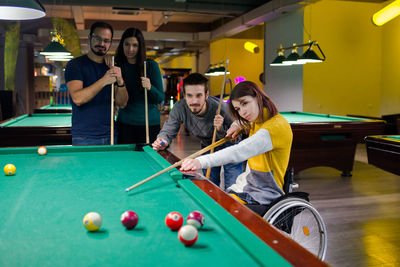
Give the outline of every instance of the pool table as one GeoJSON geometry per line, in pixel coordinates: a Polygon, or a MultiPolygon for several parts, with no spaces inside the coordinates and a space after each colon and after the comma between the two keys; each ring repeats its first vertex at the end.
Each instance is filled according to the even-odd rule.
{"type": "Polygon", "coordinates": [[[0,147],[27,146],[31,146],[61,144],[72,144],[71,129],[71,113],[44,113],[42,114],[28,114],[12,118],[1,123],[0,124],[0,147]]]}
{"type": "Polygon", "coordinates": [[[385,125],[385,121],[360,118],[340,116],[292,111],[293,112],[280,112],[287,119],[291,126],[293,133],[293,140],[289,164],[289,168],[294,168],[295,173],[311,167],[322,166],[327,166],[335,168],[342,171],[342,176],[351,176],[351,172],[353,168],[356,146],[358,142],[362,142],[366,135],[383,134],[385,125]]]}
{"type": "Polygon", "coordinates": [[[400,176],[400,135],[384,135],[382,136],[367,136],[365,139],[367,150],[368,163],[387,171],[400,176]]]}
{"type": "MultiPolygon", "coordinates": [[[[258,216],[220,190],[207,180],[197,180],[183,179],[182,174],[175,169],[156,178],[127,193],[123,189],[171,165],[166,160],[148,146],[142,151],[136,151],[135,145],[118,145],[114,146],[70,146],[48,147],[48,155],[42,156],[38,155],[35,148],[0,148],[0,166],[11,163],[17,167],[15,176],[2,175],[0,181],[0,205],[2,209],[0,220],[0,266],[95,266],[211,266],[328,266],[313,255],[293,241],[280,233],[258,216]],[[192,210],[199,210],[205,214],[205,225],[199,232],[199,240],[191,247],[186,247],[178,241],[177,233],[170,230],[164,224],[165,216],[171,211],[177,211],[185,216],[192,210]],[[82,220],[85,214],[94,210],[102,215],[103,227],[98,232],[89,232],[82,226],[82,220]],[[127,230],[120,224],[120,215],[127,210],[134,210],[139,216],[139,222],[135,229],[127,230]]],[[[163,152],[165,158],[172,159],[167,154],[163,152]]]]}
{"type": "Polygon", "coordinates": [[[69,104],[54,104],[52,105],[48,105],[41,107],[37,109],[34,109],[33,113],[72,113],[72,106],[69,104]]]}

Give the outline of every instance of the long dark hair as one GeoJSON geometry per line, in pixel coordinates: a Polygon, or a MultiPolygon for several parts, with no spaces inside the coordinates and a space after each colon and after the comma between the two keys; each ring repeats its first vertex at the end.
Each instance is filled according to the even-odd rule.
{"type": "Polygon", "coordinates": [[[139,29],[135,28],[127,28],[122,35],[121,39],[118,46],[116,53],[115,62],[116,60],[117,65],[121,66],[123,62],[127,62],[127,58],[124,53],[124,42],[126,38],[135,37],[138,41],[139,46],[138,51],[136,57],[136,63],[140,72],[140,76],[144,75],[143,70],[144,62],[146,59],[146,50],[145,41],[142,33],[139,29]]]}
{"type": "Polygon", "coordinates": [[[232,100],[236,100],[242,97],[247,96],[256,97],[259,109],[259,118],[264,121],[278,114],[278,110],[276,106],[272,101],[265,93],[265,92],[258,87],[254,82],[248,81],[243,81],[236,85],[233,89],[230,96],[229,107],[231,113],[233,117],[233,119],[239,121],[239,123],[247,129],[251,128],[250,127],[250,122],[242,118],[232,105],[232,100]],[[270,117],[265,119],[263,111],[264,107],[267,108],[270,117]]]}

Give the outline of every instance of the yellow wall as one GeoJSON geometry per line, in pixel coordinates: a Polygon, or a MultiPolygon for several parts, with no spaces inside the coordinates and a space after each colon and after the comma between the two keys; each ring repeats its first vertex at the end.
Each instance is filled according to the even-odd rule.
{"type": "MultiPolygon", "coordinates": [[[[264,67],[263,65],[264,49],[263,40],[255,39],[238,39],[226,38],[210,43],[210,63],[212,64],[225,62],[228,57],[229,59],[229,65],[228,69],[231,74],[226,76],[232,80],[232,87],[235,87],[234,80],[237,76],[242,76],[251,81],[256,82],[260,87],[261,84],[258,78],[264,67]],[[258,45],[260,49],[260,52],[256,54],[251,53],[245,50],[243,46],[246,41],[250,41],[258,45]]],[[[223,76],[210,77],[210,95],[220,95],[221,88],[223,80],[223,76]]],[[[227,83],[225,89],[226,94],[230,94],[230,87],[227,83]]]]}
{"type": "Polygon", "coordinates": [[[380,27],[382,30],[382,71],[381,94],[381,110],[380,108],[381,115],[394,114],[400,113],[400,39],[400,17],[398,17],[380,27]]]}
{"type": "Polygon", "coordinates": [[[181,56],[173,58],[172,60],[160,65],[160,69],[163,74],[162,68],[188,68],[192,70],[192,72],[197,72],[196,67],[196,58],[197,57],[188,55],[186,56],[181,56]]]}
{"type": "MultiPolygon", "coordinates": [[[[374,3],[324,0],[308,6],[304,9],[304,25],[306,30],[312,34],[311,39],[318,41],[327,58],[324,63],[304,65],[303,73],[304,111],[309,112],[328,113],[340,115],[352,114],[372,116],[381,116],[381,81],[382,71],[381,62],[382,58],[381,51],[381,43],[382,35],[381,29],[371,23],[371,15],[381,8],[381,4],[374,3]]],[[[309,37],[305,32],[304,37],[305,42],[309,41],[309,37]]],[[[398,98],[400,90],[396,90],[398,98]]],[[[386,89],[388,93],[394,90],[386,89]]],[[[386,63],[384,70],[388,68],[386,63]]]]}

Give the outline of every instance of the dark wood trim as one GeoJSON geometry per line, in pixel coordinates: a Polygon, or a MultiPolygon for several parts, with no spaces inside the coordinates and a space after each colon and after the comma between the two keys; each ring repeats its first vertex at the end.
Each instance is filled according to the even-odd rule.
{"type": "Polygon", "coordinates": [[[58,109],[35,109],[34,108],[33,113],[37,114],[48,113],[72,113],[72,110],[70,109],[66,109],[58,108],[60,109],[56,108],[58,109]]]}

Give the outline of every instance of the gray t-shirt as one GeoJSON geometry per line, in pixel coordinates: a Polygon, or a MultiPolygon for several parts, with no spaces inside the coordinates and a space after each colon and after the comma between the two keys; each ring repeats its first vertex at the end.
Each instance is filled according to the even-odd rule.
{"type": "MultiPolygon", "coordinates": [[[[215,117],[219,102],[217,98],[210,95],[206,100],[207,104],[207,112],[201,116],[195,115],[191,112],[184,99],[176,103],[170,113],[168,120],[166,121],[157,137],[163,138],[165,140],[170,144],[177,135],[181,124],[196,137],[198,138],[203,146],[211,145],[214,128],[214,117],[215,117]]],[[[219,131],[217,131],[217,136],[216,141],[225,137],[227,131],[232,123],[233,122],[229,113],[227,104],[223,102],[221,108],[220,115],[224,117],[223,125],[219,131]]]]}

